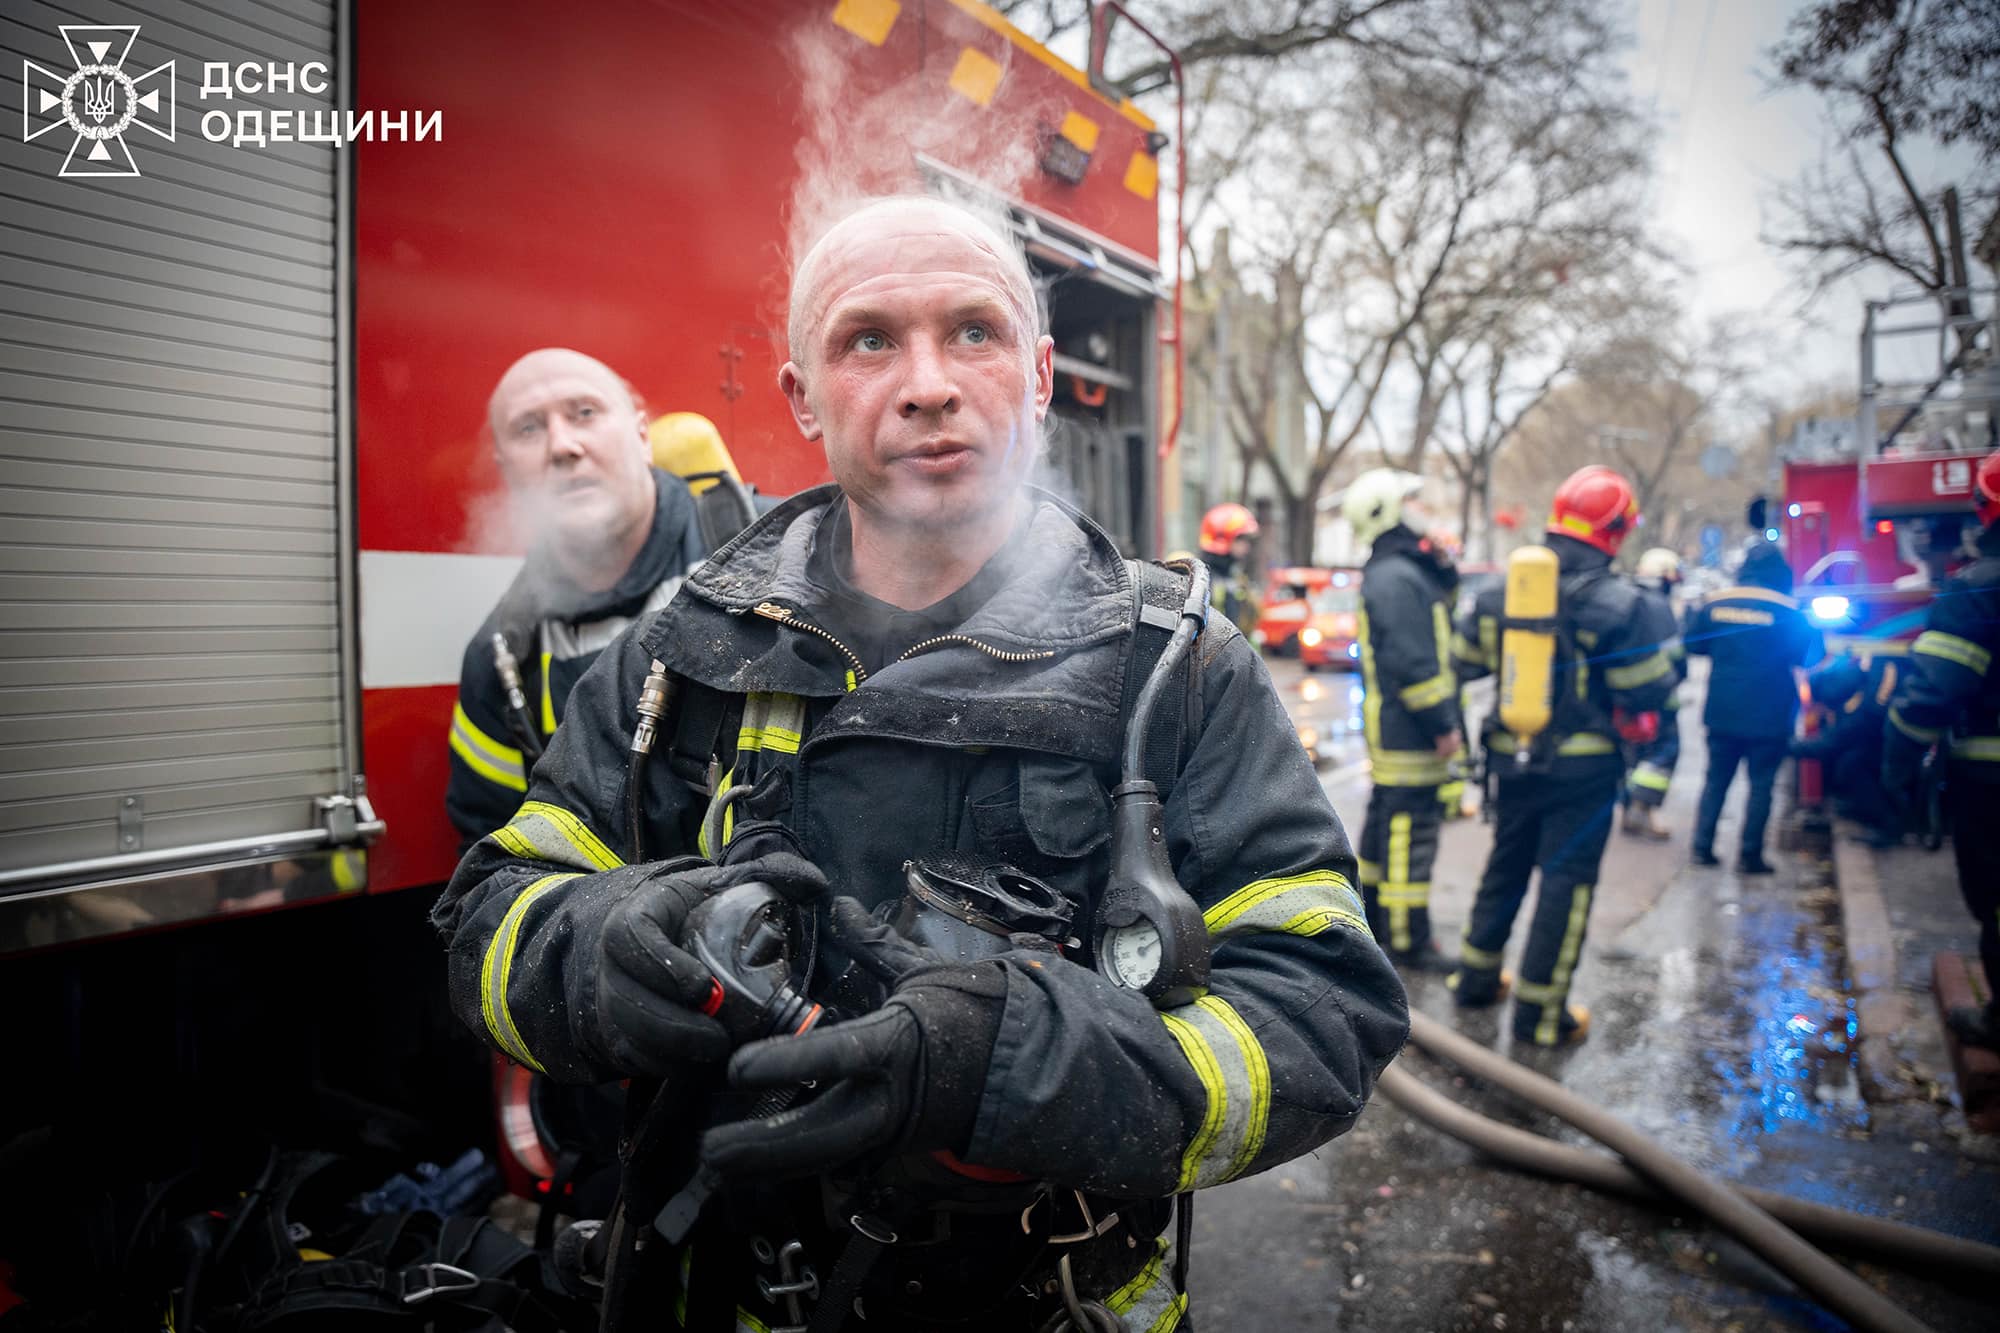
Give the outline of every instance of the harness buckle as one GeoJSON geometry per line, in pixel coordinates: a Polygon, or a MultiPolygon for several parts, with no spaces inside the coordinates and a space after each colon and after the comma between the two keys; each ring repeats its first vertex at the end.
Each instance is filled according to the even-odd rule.
{"type": "Polygon", "coordinates": [[[476,1290],[481,1284],[482,1278],[468,1270],[440,1262],[421,1264],[401,1271],[398,1276],[401,1303],[406,1304],[417,1304],[441,1294],[476,1290]]]}

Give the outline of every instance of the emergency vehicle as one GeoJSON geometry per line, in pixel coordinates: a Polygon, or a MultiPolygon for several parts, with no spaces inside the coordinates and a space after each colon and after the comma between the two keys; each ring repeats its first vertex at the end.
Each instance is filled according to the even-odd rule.
{"type": "MultiPolygon", "coordinates": [[[[655,411],[698,411],[716,422],[747,480],[780,495],[827,478],[820,449],[800,439],[778,391],[788,234],[807,193],[957,190],[1003,209],[1048,299],[1058,381],[1048,480],[1077,499],[1133,554],[1154,554],[1175,295],[1160,262],[1158,199],[1168,136],[1095,70],[1069,65],[975,0],[617,0],[569,8],[515,0],[227,2],[148,6],[126,58],[133,73],[172,60],[181,131],[173,142],[127,131],[144,175],[114,180],[62,177],[64,135],[0,149],[9,221],[0,304],[14,333],[0,344],[0,568],[6,572],[0,664],[0,954],[335,896],[438,885],[457,859],[443,811],[447,732],[463,646],[519,566],[520,548],[482,430],[486,398],[501,369],[535,346],[577,346],[618,369],[655,411]],[[216,142],[190,130],[213,108],[230,113],[376,111],[377,137],[348,145],[216,142]],[[215,64],[295,71],[278,92],[268,75],[239,83],[226,101],[205,85],[215,64]],[[381,137],[389,112],[436,115],[434,137],[381,137]],[[312,95],[309,64],[333,71],[312,95]]],[[[0,17],[0,42],[15,57],[60,70],[72,14],[29,0],[0,17]]],[[[1098,62],[1118,12],[1098,11],[1098,62]]]]}

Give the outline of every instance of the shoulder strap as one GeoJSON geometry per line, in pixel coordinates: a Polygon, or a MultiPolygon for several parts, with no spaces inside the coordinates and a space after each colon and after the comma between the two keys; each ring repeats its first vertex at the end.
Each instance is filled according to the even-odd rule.
{"type": "Polygon", "coordinates": [[[674,777],[704,792],[708,790],[710,760],[718,755],[717,745],[732,707],[740,713],[743,696],[726,693],[680,677],[675,688],[668,763],[674,777]]]}
{"type": "MultiPolygon", "coordinates": [[[[1127,560],[1133,591],[1132,647],[1129,651],[1120,708],[1120,736],[1130,725],[1140,690],[1162,655],[1180,619],[1180,612],[1188,594],[1189,575],[1168,566],[1152,562],[1127,560]]],[[[1163,802],[1170,796],[1179,772],[1187,739],[1200,728],[1199,652],[1191,650],[1177,673],[1181,681],[1178,691],[1170,690],[1165,700],[1181,699],[1183,707],[1156,707],[1144,750],[1145,774],[1157,785],[1163,802]]]]}

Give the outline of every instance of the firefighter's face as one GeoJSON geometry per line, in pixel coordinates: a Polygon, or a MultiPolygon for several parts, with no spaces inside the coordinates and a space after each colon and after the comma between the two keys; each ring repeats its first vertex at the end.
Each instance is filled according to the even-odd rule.
{"type": "Polygon", "coordinates": [[[802,268],[794,360],[784,365],[779,379],[805,437],[823,441],[831,469],[861,520],[889,529],[929,535],[960,532],[973,539],[979,526],[1009,520],[1039,447],[1038,425],[1048,409],[1053,383],[1051,338],[1036,335],[1031,295],[1016,259],[996,250],[999,240],[946,206],[906,203],[873,208],[835,227],[802,268]]]}
{"type": "Polygon", "coordinates": [[[600,543],[627,535],[637,523],[650,520],[653,494],[643,416],[622,379],[595,359],[562,349],[542,349],[519,360],[502,378],[490,402],[490,423],[502,476],[536,536],[577,544],[600,543]]]}

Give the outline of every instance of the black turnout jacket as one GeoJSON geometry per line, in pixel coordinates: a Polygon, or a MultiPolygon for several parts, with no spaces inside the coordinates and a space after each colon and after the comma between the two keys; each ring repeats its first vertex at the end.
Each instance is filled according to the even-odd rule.
{"type": "MultiPolygon", "coordinates": [[[[654,871],[631,864],[623,812],[627,749],[642,681],[654,656],[679,675],[744,699],[743,723],[720,736],[717,789],[749,783],[780,794],[754,813],[784,821],[839,891],[872,906],[901,894],[905,860],[952,849],[1013,861],[1070,897],[1084,941],[1105,878],[1120,738],[1119,716],[1134,606],[1130,571],[1105,533],[1066,505],[1037,491],[1003,582],[954,632],[928,639],[874,673],[830,631],[832,592],[813,576],[811,553],[840,491],[828,486],[792,497],[701,566],[670,605],[608,650],[571,692],[567,714],[511,823],[470,850],[432,915],[449,949],[450,996],[460,1016],[504,1052],[567,1080],[605,1080],[631,1072],[608,1064],[564,1005],[610,905],[654,871]]],[[[1087,955],[1067,962],[1039,952],[1007,954],[1004,1010],[965,1160],[1117,1199],[1156,1199],[1262,1170],[1313,1149],[1349,1128],[1408,1031],[1404,990],[1365,925],[1352,851],[1258,657],[1234,627],[1214,615],[1194,646],[1201,715],[1165,809],[1166,840],[1178,878],[1202,907],[1215,953],[1207,994],[1166,1013],[1098,976],[1087,955]]],[[[711,852],[698,830],[708,798],[662,773],[646,786],[647,856],[711,852]]],[[[1150,1308],[1127,1290],[1122,1312],[1135,1319],[1150,1308]]],[[[1142,1245],[1128,1262],[1135,1268],[1156,1254],[1142,1245]]]]}
{"type": "Polygon", "coordinates": [[[1358,627],[1365,687],[1363,727],[1377,786],[1435,786],[1447,780],[1447,761],[1435,752],[1435,739],[1458,729],[1458,684],[1451,661],[1450,597],[1457,584],[1457,572],[1410,529],[1399,523],[1379,536],[1364,567],[1361,594],[1363,608],[1358,627]]]}

